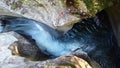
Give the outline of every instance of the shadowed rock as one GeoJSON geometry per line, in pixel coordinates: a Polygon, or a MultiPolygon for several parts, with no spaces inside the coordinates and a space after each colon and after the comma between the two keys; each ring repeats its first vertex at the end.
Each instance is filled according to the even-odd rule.
{"type": "Polygon", "coordinates": [[[72,67],[79,68],[91,68],[91,67],[87,62],[82,59],[72,55],[66,56],[62,56],[58,58],[44,61],[31,61],[27,59],[37,60],[40,59],[45,60],[45,56],[42,54],[41,53],[38,48],[34,45],[30,45],[32,44],[29,42],[24,38],[18,34],[14,32],[8,32],[6,33],[1,33],[0,36],[0,68],[22,68],[20,67],[25,68],[42,68],[40,67],[47,68],[52,68],[50,67],[55,68],[59,67],[62,68],[60,67],[65,68],[74,68],[72,67]],[[23,57],[21,57],[17,55],[25,56],[23,57]],[[11,54],[13,53],[14,55],[11,54]],[[24,58],[25,57],[27,58],[24,58]]]}
{"type": "Polygon", "coordinates": [[[45,54],[41,53],[41,52],[37,46],[30,43],[33,43],[28,41],[25,39],[25,38],[18,34],[14,32],[6,32],[8,33],[4,33],[0,34],[1,41],[0,39],[1,48],[5,47],[6,45],[6,49],[8,47],[12,52],[12,54],[17,55],[23,56],[28,58],[32,60],[42,60],[47,59],[47,56],[45,54]]]}

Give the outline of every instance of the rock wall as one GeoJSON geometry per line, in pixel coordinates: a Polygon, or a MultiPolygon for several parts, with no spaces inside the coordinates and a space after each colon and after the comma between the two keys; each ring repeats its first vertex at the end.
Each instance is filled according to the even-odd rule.
{"type": "Polygon", "coordinates": [[[108,14],[109,18],[110,21],[114,32],[116,37],[118,41],[119,47],[120,45],[120,6],[115,6],[117,7],[114,6],[112,7],[106,9],[106,10],[108,14]]]}
{"type": "Polygon", "coordinates": [[[14,32],[8,32],[6,33],[1,33],[0,36],[0,68],[58,68],[56,67],[61,68],[61,67],[64,68],[74,68],[72,67],[79,68],[91,68],[91,66],[84,60],[73,55],[62,56],[55,59],[51,59],[42,61],[32,61],[29,59],[35,59],[39,58],[41,59],[46,57],[40,57],[41,55],[41,53],[37,51],[40,51],[34,46],[36,45],[31,45],[30,42],[29,42],[24,38],[20,35],[14,32]],[[24,55],[26,57],[20,57],[24,55]],[[14,42],[20,42],[18,43],[14,44],[16,43],[14,42]],[[22,45],[19,43],[23,43],[22,45]]]}
{"type": "MultiPolygon", "coordinates": [[[[114,5],[117,1],[118,0],[113,1],[101,0],[91,0],[93,1],[89,0],[1,0],[0,3],[0,15],[7,15],[18,16],[22,16],[40,21],[47,24],[48,25],[54,28],[62,31],[65,32],[71,28],[73,24],[81,20],[82,19],[93,16],[98,12],[107,7],[114,5]]],[[[119,4],[119,1],[118,2],[119,4]]]]}

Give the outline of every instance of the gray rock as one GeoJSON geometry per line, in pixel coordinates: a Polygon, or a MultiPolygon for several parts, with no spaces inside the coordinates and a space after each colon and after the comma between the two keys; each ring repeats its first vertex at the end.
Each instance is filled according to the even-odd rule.
{"type": "MultiPolygon", "coordinates": [[[[61,0],[27,0],[29,1],[25,0],[1,0],[0,3],[0,7],[3,9],[8,11],[11,16],[12,14],[11,15],[11,11],[13,13],[14,13],[13,15],[20,15],[28,18],[34,19],[38,21],[42,22],[56,29],[63,30],[61,31],[66,31],[72,27],[72,24],[80,20],[81,19],[77,17],[72,15],[67,12],[66,7],[62,2],[61,0]],[[60,26],[64,26],[64,28],[62,27],[60,26]]],[[[4,10],[2,13],[2,10],[0,10],[1,11],[0,15],[3,15],[4,12],[5,15],[9,15],[7,14],[9,13],[5,13],[4,10]]],[[[84,9],[86,9],[85,7],[84,9]]]]}
{"type": "Polygon", "coordinates": [[[1,63],[7,58],[11,56],[12,56],[11,52],[8,48],[10,45],[11,44],[15,42],[15,41],[19,41],[13,36],[5,33],[1,34],[0,35],[0,56],[1,54],[0,59],[0,63],[1,63]]]}
{"type": "Polygon", "coordinates": [[[20,35],[14,32],[7,32],[5,33],[0,33],[0,68],[55,68],[59,67],[62,68],[60,67],[65,68],[74,68],[72,67],[79,68],[91,68],[91,67],[87,62],[82,59],[72,55],[66,56],[62,56],[55,59],[53,59],[45,60],[47,59],[39,50],[35,45],[30,45],[32,44],[20,35]],[[45,61],[32,61],[27,59],[37,60],[35,59],[39,60],[41,59],[45,61]],[[22,57],[23,56],[25,57],[22,57]]]}
{"type": "Polygon", "coordinates": [[[120,46],[120,7],[114,7],[116,6],[108,8],[106,10],[108,14],[109,18],[111,24],[115,35],[118,41],[119,48],[120,46]]]}
{"type": "Polygon", "coordinates": [[[27,41],[25,38],[18,34],[14,32],[8,32],[6,33],[1,33],[0,36],[0,48],[1,52],[0,52],[2,56],[0,56],[2,62],[3,59],[4,61],[3,57],[6,56],[4,57],[11,55],[12,57],[12,53],[14,55],[18,55],[29,58],[29,59],[34,60],[42,60],[47,59],[47,56],[41,53],[41,52],[38,47],[34,44],[31,44],[31,42],[27,41]]]}

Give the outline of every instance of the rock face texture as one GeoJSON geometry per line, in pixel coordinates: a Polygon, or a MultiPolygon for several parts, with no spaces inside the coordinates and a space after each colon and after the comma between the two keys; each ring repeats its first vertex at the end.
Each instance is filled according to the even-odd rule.
{"type": "Polygon", "coordinates": [[[0,43],[1,41],[0,46],[0,56],[1,54],[0,59],[1,64],[7,57],[12,56],[11,52],[8,48],[10,44],[15,43],[13,42],[18,40],[14,37],[10,35],[2,34],[0,36],[0,43]],[[7,39],[7,37],[8,37],[8,38],[7,39]]]}
{"type": "Polygon", "coordinates": [[[82,59],[72,55],[64,56],[59,57],[55,59],[51,59],[47,60],[45,59],[49,59],[44,55],[40,52],[40,50],[34,45],[30,45],[32,44],[20,35],[14,32],[8,32],[6,33],[1,33],[0,36],[0,68],[22,68],[20,67],[25,68],[42,68],[40,67],[45,68],[52,68],[50,67],[55,68],[59,67],[66,68],[74,68],[72,67],[79,68],[91,68],[91,67],[86,61],[82,59]],[[45,61],[30,61],[33,60],[41,60],[41,59],[45,61]],[[24,56],[25,57],[20,57],[20,56],[24,56]],[[32,59],[30,60],[27,59],[32,59]]]}
{"type": "Polygon", "coordinates": [[[113,28],[113,30],[118,41],[119,47],[120,45],[120,7],[119,6],[117,7],[111,7],[106,9],[107,13],[108,13],[109,19],[113,28]]]}
{"type": "MultiPolygon", "coordinates": [[[[35,1],[31,0],[8,0],[10,1],[6,0],[4,0],[0,2],[1,5],[0,6],[6,9],[11,12],[15,13],[28,18],[34,19],[38,21],[40,21],[47,24],[48,25],[54,28],[58,28],[58,26],[62,26],[67,24],[68,25],[74,22],[76,22],[80,20],[80,19],[74,16],[69,14],[66,9],[65,6],[66,5],[63,5],[61,1],[55,0],[33,0],[35,1]]],[[[70,26],[64,28],[66,28],[66,29],[71,27],[68,27],[70,26]]],[[[3,16],[3,13],[2,14],[3,16]]]]}
{"type": "Polygon", "coordinates": [[[120,2],[117,0],[113,0],[115,1],[111,0],[112,1],[107,0],[108,1],[100,0],[95,0],[91,1],[85,0],[1,0],[0,3],[0,15],[7,15],[22,16],[40,21],[47,24],[48,25],[54,28],[65,32],[71,28],[74,22],[75,23],[79,21],[84,18],[86,18],[92,16],[93,16],[98,12],[105,8],[116,4],[117,6],[120,2]]]}
{"type": "MultiPolygon", "coordinates": [[[[33,19],[44,23],[50,26],[55,29],[65,32],[69,30],[72,26],[75,23],[81,20],[82,19],[93,16],[98,12],[107,7],[114,6],[114,5],[118,6],[120,2],[119,0],[97,0],[56,0],[1,0],[0,3],[0,15],[5,15],[18,16],[22,17],[21,16],[33,19]]],[[[51,59],[49,60],[48,61],[49,57],[41,53],[41,51],[35,45],[31,45],[32,42],[27,41],[27,40],[20,35],[14,32],[9,32],[7,33],[0,33],[0,68],[54,68],[58,67],[63,68],[91,68],[91,67],[87,62],[82,59],[72,55],[66,56],[62,56],[55,59],[51,59]],[[43,61],[30,61],[32,60],[45,60],[43,61]],[[28,60],[29,59],[31,60],[28,60]]],[[[119,45],[120,43],[120,32],[119,23],[116,23],[113,25],[114,31],[118,40],[119,45]]],[[[116,15],[118,14],[114,13],[113,9],[107,14],[109,14],[113,13],[113,15],[109,18],[114,21],[112,22],[119,20],[120,17],[116,17],[116,15]],[[115,20],[112,19],[116,18],[115,19],[115,20]]],[[[97,65],[95,68],[98,67],[97,65]]],[[[116,11],[118,10],[116,9],[115,9],[116,11]]],[[[107,10],[108,12],[110,11],[108,10],[107,10]]]]}
{"type": "Polygon", "coordinates": [[[8,32],[6,33],[1,33],[0,36],[0,45],[1,53],[0,51],[1,55],[0,58],[1,56],[1,62],[2,62],[8,57],[13,55],[11,54],[18,55],[24,56],[32,59],[33,59],[37,58],[36,59],[39,57],[40,58],[41,53],[37,46],[33,45],[32,46],[30,42],[29,42],[24,38],[18,34],[14,32],[8,32]]]}

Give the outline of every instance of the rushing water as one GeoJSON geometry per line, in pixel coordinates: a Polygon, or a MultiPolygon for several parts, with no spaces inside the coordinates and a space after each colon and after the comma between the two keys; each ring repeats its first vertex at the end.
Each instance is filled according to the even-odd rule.
{"type": "Polygon", "coordinates": [[[10,31],[14,31],[22,35],[28,39],[29,40],[35,40],[36,45],[37,45],[44,54],[51,55],[51,57],[58,57],[58,56],[70,54],[72,52],[76,52],[77,50],[77,53],[81,54],[82,51],[88,54],[89,57],[93,60],[100,64],[102,68],[118,68],[117,65],[118,63],[119,65],[120,55],[120,51],[117,44],[117,41],[112,30],[112,28],[107,17],[106,13],[103,11],[99,12],[94,18],[85,19],[78,23],[74,24],[73,28],[69,30],[66,34],[62,35],[59,31],[57,31],[42,23],[29,19],[21,17],[2,16],[0,16],[0,24],[1,22],[0,31],[3,32],[10,31]]]}

